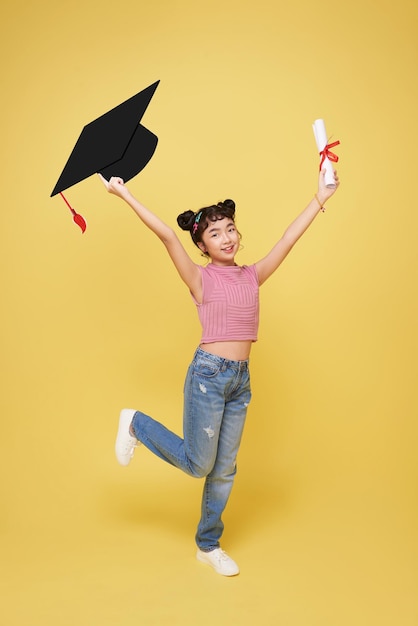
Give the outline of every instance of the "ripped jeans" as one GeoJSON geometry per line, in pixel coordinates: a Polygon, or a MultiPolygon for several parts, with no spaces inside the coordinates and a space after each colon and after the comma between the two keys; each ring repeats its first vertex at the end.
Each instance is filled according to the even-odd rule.
{"type": "Polygon", "coordinates": [[[224,526],[221,518],[231,492],[236,472],[236,459],[240,444],[248,406],[251,399],[250,381],[248,361],[233,361],[210,354],[198,347],[189,367],[184,387],[183,439],[178,436],[150,417],[138,411],[133,415],[132,428],[138,440],[162,459],[194,477],[205,477],[201,509],[201,516],[196,535],[196,543],[201,550],[210,551],[219,547],[219,542],[224,526]]]}

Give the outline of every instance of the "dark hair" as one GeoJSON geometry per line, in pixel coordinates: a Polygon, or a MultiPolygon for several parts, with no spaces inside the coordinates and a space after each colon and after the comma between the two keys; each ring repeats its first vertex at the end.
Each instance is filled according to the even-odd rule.
{"type": "Polygon", "coordinates": [[[205,207],[196,212],[189,210],[184,212],[177,217],[177,222],[181,229],[190,231],[191,237],[196,246],[202,241],[202,236],[204,232],[208,227],[210,223],[227,218],[235,222],[235,203],[232,199],[227,199],[222,202],[218,202],[218,204],[205,207]]]}

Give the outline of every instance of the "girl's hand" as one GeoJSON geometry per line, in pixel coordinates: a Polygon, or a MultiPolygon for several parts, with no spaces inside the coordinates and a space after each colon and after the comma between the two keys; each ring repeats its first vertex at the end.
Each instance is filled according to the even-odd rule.
{"type": "Polygon", "coordinates": [[[330,188],[325,185],[325,180],[324,180],[326,169],[322,169],[319,175],[318,190],[318,197],[322,205],[335,193],[339,186],[340,182],[336,171],[334,169],[334,179],[336,184],[335,188],[330,188]]]}
{"type": "Polygon", "coordinates": [[[124,183],[123,179],[119,177],[111,177],[108,182],[99,172],[98,175],[101,180],[109,193],[113,194],[125,200],[129,194],[128,190],[124,183]]]}

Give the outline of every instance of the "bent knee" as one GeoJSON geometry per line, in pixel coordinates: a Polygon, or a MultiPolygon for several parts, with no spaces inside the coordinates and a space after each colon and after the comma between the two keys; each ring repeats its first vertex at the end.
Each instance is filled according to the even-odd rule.
{"type": "Polygon", "coordinates": [[[209,475],[212,469],[212,467],[206,467],[193,464],[192,469],[192,476],[196,478],[203,478],[209,475]]]}
{"type": "Polygon", "coordinates": [[[237,471],[237,465],[236,464],[226,467],[218,467],[215,465],[204,467],[202,467],[195,465],[193,467],[192,475],[197,478],[203,478],[208,477],[215,480],[228,482],[234,479],[237,471]]]}

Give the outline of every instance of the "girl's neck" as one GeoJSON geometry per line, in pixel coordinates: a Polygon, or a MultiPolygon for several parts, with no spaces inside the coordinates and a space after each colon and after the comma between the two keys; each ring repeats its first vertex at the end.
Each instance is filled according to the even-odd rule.
{"type": "Polygon", "coordinates": [[[219,267],[232,267],[237,266],[237,264],[233,258],[231,261],[226,262],[222,262],[215,260],[209,259],[209,264],[219,267]]]}

